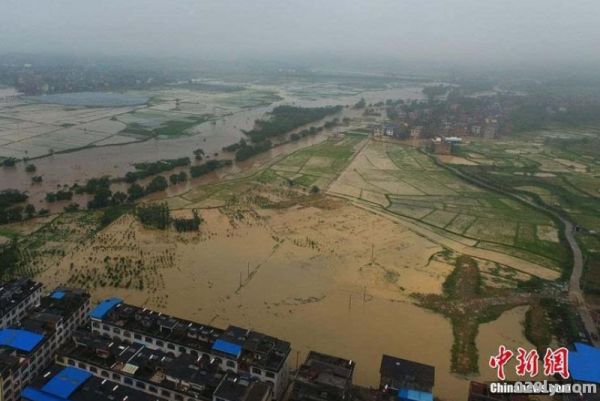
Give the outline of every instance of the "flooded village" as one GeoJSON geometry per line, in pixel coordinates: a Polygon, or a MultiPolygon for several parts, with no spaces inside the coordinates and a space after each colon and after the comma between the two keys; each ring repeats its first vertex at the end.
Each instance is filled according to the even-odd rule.
{"type": "MultiPolygon", "coordinates": [[[[374,89],[294,82],[283,85],[236,84],[233,90],[219,82],[197,88],[185,86],[97,95],[23,96],[11,91],[0,104],[0,180],[2,188],[24,193],[33,212],[0,226],[3,243],[18,247],[21,258],[14,268],[51,288],[66,286],[90,292],[93,305],[106,299],[118,299],[119,308],[141,308],[152,316],[169,315],[220,330],[229,337],[239,326],[289,342],[289,368],[296,376],[289,397],[299,400],[321,391],[308,378],[315,370],[336,368],[336,399],[344,399],[352,386],[363,387],[362,397],[383,397],[379,390],[404,388],[449,401],[467,400],[470,391],[482,391],[477,383],[495,381],[497,372],[487,364],[499,347],[537,349],[591,335],[577,322],[567,323],[570,305],[546,301],[564,295],[563,281],[570,256],[557,220],[505,192],[494,191],[462,175],[484,166],[510,166],[513,177],[530,173],[530,159],[539,164],[538,177],[578,174],[582,183],[598,169],[591,161],[579,163],[543,150],[550,138],[560,137],[560,130],[535,133],[533,141],[515,138],[507,130],[507,110],[520,102],[511,98],[500,106],[499,94],[453,100],[454,87],[436,82],[416,83],[399,81],[374,89]],[[263,133],[271,120],[296,118],[276,114],[295,111],[331,113],[273,135],[266,150],[241,159],[240,148],[258,146],[251,136],[263,133]],[[413,383],[394,384],[394,372],[400,363],[424,374],[413,383]],[[575,324],[575,337],[561,331],[561,324],[575,324]]],[[[72,350],[64,357],[77,359],[81,350],[72,350]]],[[[595,135],[584,129],[573,134],[583,137],[595,135]]],[[[509,379],[520,378],[511,369],[509,379]]]]}

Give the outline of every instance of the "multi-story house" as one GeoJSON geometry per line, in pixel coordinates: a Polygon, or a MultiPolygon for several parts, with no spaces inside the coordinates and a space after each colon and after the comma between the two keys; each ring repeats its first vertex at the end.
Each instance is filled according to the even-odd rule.
{"type": "Polygon", "coordinates": [[[159,398],[131,388],[119,385],[107,380],[98,378],[83,370],[71,367],[65,367],[53,365],[48,368],[29,386],[21,392],[21,401],[144,401],[159,401],[159,398]]]}
{"type": "Polygon", "coordinates": [[[101,379],[110,380],[121,386],[129,387],[167,401],[214,401],[215,394],[222,394],[218,398],[222,401],[238,401],[232,398],[235,394],[244,401],[243,396],[247,392],[256,395],[257,388],[262,389],[258,394],[262,396],[251,401],[266,401],[272,399],[272,384],[242,377],[232,372],[222,371],[220,360],[205,355],[199,356],[186,353],[175,356],[156,349],[152,349],[138,343],[129,343],[107,338],[87,330],[79,330],[73,336],[73,340],[69,342],[58,351],[57,362],[62,365],[81,369],[101,379]],[[231,388],[236,387],[236,392],[231,388]]]}
{"type": "Polygon", "coordinates": [[[42,294],[42,284],[38,283],[26,278],[8,281],[0,286],[0,329],[16,324],[32,309],[39,305],[42,294]]]}
{"type": "Polygon", "coordinates": [[[273,397],[278,400],[283,394],[288,383],[290,343],[255,331],[234,326],[230,326],[225,330],[174,317],[143,308],[127,304],[116,298],[110,298],[100,303],[90,314],[92,321],[92,331],[103,336],[131,343],[143,344],[150,349],[161,351],[174,358],[186,353],[199,358],[204,356],[217,360],[222,371],[230,371],[244,377],[270,383],[273,387],[273,397]]]}
{"type": "Polygon", "coordinates": [[[393,394],[395,400],[400,401],[408,401],[416,399],[426,401],[433,401],[433,390],[435,379],[435,367],[416,362],[383,354],[380,367],[380,390],[393,394]]]}
{"type": "Polygon", "coordinates": [[[352,396],[353,377],[355,366],[353,361],[312,351],[311,351],[302,365],[297,372],[290,397],[290,401],[337,401],[350,400],[352,396]]]}
{"type": "Polygon", "coordinates": [[[23,387],[30,383],[33,378],[43,369],[50,364],[58,347],[68,339],[76,327],[85,323],[87,314],[89,310],[89,295],[79,290],[59,288],[48,296],[41,298],[40,305],[24,318],[18,326],[0,329],[0,401],[17,401],[23,387]]]}

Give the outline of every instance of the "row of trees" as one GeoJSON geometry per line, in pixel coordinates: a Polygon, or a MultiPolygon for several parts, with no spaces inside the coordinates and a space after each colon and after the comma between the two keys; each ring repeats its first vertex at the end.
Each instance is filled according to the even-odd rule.
{"type": "Polygon", "coordinates": [[[28,200],[28,195],[25,193],[14,189],[0,190],[0,224],[4,224],[21,221],[25,217],[30,218],[36,216],[36,211],[34,206],[30,204],[23,206],[21,204],[28,200]]]}
{"type": "Polygon", "coordinates": [[[134,210],[137,217],[144,226],[160,229],[167,229],[170,223],[170,211],[166,203],[160,203],[156,204],[146,204],[140,205],[134,210]]]}
{"type": "Polygon", "coordinates": [[[228,160],[220,160],[214,159],[208,161],[200,165],[190,167],[190,173],[192,177],[196,178],[209,173],[221,167],[228,166],[232,165],[232,161],[228,160]]]}
{"type": "Polygon", "coordinates": [[[146,204],[138,205],[135,210],[135,214],[142,224],[146,227],[161,229],[163,230],[168,228],[173,222],[173,225],[178,232],[182,232],[197,231],[203,221],[195,209],[193,212],[193,218],[171,218],[170,211],[166,203],[154,203],[152,204],[146,204]]]}
{"type": "Polygon", "coordinates": [[[171,170],[177,167],[188,166],[191,162],[189,156],[176,159],[167,159],[154,162],[138,163],[134,164],[136,171],[126,173],[125,178],[125,182],[132,183],[140,179],[142,179],[171,170]]]}
{"type": "Polygon", "coordinates": [[[273,137],[284,134],[302,126],[322,119],[329,115],[337,113],[342,110],[342,106],[335,106],[307,108],[285,105],[274,108],[270,114],[270,118],[263,120],[256,120],[254,130],[244,132],[250,138],[253,143],[261,143],[273,137]]]}

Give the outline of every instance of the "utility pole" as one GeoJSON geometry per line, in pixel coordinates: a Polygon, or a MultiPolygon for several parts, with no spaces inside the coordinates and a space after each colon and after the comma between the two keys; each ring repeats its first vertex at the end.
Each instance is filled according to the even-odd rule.
{"type": "Polygon", "coordinates": [[[352,294],[350,294],[349,297],[349,303],[348,307],[349,305],[349,310],[351,309],[352,303],[352,294]]]}
{"type": "Polygon", "coordinates": [[[375,263],[374,262],[374,244],[372,244],[371,255],[371,264],[375,263]]]}

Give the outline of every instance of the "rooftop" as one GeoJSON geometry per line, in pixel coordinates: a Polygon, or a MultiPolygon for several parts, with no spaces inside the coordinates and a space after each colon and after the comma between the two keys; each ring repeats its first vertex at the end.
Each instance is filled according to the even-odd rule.
{"type": "Polygon", "coordinates": [[[156,401],[160,399],[137,390],[122,386],[112,382],[94,377],[82,370],[70,367],[64,368],[57,366],[53,366],[44,372],[34,383],[23,390],[22,395],[23,399],[29,401],[139,401],[156,401]]]}
{"type": "Polygon", "coordinates": [[[265,399],[270,399],[269,395],[271,394],[272,388],[270,384],[264,382],[252,381],[240,378],[236,375],[228,374],[221,383],[214,394],[216,398],[222,399],[228,401],[261,401],[265,399]]]}
{"type": "Polygon", "coordinates": [[[293,393],[291,398],[295,400],[340,400],[346,398],[347,393],[352,386],[352,382],[355,365],[353,361],[312,351],[311,351],[300,368],[296,377],[294,385],[293,393]]]}
{"type": "Polygon", "coordinates": [[[420,386],[430,388],[434,387],[435,377],[435,368],[432,366],[383,354],[380,369],[380,373],[382,377],[389,378],[401,382],[409,381],[419,383],[420,386]]]}
{"type": "Polygon", "coordinates": [[[58,355],[88,363],[132,377],[149,382],[154,383],[159,386],[183,393],[195,397],[210,399],[214,391],[225,375],[219,371],[219,362],[206,356],[202,357],[185,354],[178,357],[172,357],[160,351],[150,349],[140,344],[128,344],[113,340],[106,339],[96,334],[83,330],[77,330],[73,335],[73,341],[68,343],[58,351],[58,355]]]}
{"type": "Polygon", "coordinates": [[[50,296],[41,297],[40,305],[21,321],[21,327],[33,332],[44,333],[46,334],[55,330],[57,324],[69,318],[84,305],[90,298],[89,294],[82,290],[58,287],[50,296]]]}
{"type": "Polygon", "coordinates": [[[280,370],[288,356],[291,348],[290,343],[261,333],[234,326],[230,326],[225,330],[159,313],[154,311],[127,304],[122,303],[112,298],[111,302],[104,301],[99,305],[103,305],[98,313],[98,306],[92,313],[96,316],[103,316],[98,319],[129,331],[143,334],[188,347],[201,352],[211,353],[238,360],[240,364],[240,369],[244,370],[248,366],[255,366],[276,372],[280,370]]]}
{"type": "Polygon", "coordinates": [[[4,316],[12,310],[16,306],[34,292],[42,287],[42,283],[38,283],[26,278],[21,279],[17,279],[6,282],[0,286],[0,316],[4,316]]]}
{"type": "Polygon", "coordinates": [[[30,352],[41,343],[44,338],[43,335],[25,330],[17,329],[0,329],[0,346],[11,348],[19,351],[30,352]]]}
{"type": "Polygon", "coordinates": [[[569,369],[572,379],[576,381],[595,383],[600,384],[600,369],[598,368],[600,365],[600,349],[583,343],[574,343],[574,350],[569,351],[569,369]]]}

